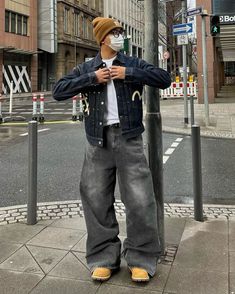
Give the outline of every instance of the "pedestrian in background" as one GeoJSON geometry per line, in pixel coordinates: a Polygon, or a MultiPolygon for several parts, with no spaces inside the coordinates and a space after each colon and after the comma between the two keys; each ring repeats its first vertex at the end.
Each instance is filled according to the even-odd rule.
{"type": "Polygon", "coordinates": [[[162,69],[157,68],[141,59],[127,56],[120,52],[124,44],[124,32],[120,23],[110,18],[97,17],[93,21],[93,30],[96,41],[100,46],[100,50],[96,57],[77,66],[71,74],[65,76],[56,83],[53,93],[55,100],[61,100],[68,99],[80,93],[86,97],[85,124],[87,143],[80,185],[81,198],[83,206],[88,235],[87,240],[86,257],[93,279],[103,281],[109,279],[113,271],[118,270],[120,266],[121,252],[121,243],[118,237],[119,229],[115,214],[114,204],[115,200],[114,195],[116,176],[119,183],[121,198],[126,210],[126,222],[127,236],[123,245],[123,255],[131,272],[132,281],[148,281],[155,273],[160,251],[159,237],[157,227],[157,212],[151,175],[143,150],[142,132],[145,130],[142,121],[142,94],[144,85],[164,89],[170,86],[171,82],[169,74],[162,69]]]}

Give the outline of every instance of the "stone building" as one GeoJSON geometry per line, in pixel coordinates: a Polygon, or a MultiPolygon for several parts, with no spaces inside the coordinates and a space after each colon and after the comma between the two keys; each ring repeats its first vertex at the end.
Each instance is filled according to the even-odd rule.
{"type": "Polygon", "coordinates": [[[63,1],[57,0],[57,16],[58,36],[57,34],[58,42],[58,51],[56,57],[56,79],[70,72],[77,64],[82,62],[89,58],[94,57],[99,49],[99,48],[93,36],[93,30],[92,21],[95,17],[103,15],[103,1],[99,0],[69,0],[63,1]]]}
{"type": "Polygon", "coordinates": [[[10,83],[13,82],[13,93],[18,93],[35,91],[37,89],[38,77],[37,52],[37,2],[33,0],[19,0],[15,1],[11,0],[1,0],[0,3],[0,79],[0,93],[8,94],[10,90],[10,83]]]}
{"type": "Polygon", "coordinates": [[[88,58],[94,57],[99,49],[93,37],[93,32],[92,21],[95,17],[103,15],[103,0],[40,0],[38,3],[38,19],[39,25],[38,30],[39,34],[38,39],[38,44],[40,52],[39,57],[39,90],[51,90],[56,80],[68,73],[71,72],[74,67],[88,58]]]}

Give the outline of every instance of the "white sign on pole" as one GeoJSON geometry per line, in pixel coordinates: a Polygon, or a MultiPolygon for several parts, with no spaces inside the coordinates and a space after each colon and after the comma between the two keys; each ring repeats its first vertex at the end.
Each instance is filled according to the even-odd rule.
{"type": "Polygon", "coordinates": [[[188,43],[188,35],[178,35],[177,38],[177,45],[187,45],[188,43]]]}
{"type": "MultiPolygon", "coordinates": [[[[183,67],[179,67],[179,71],[182,75],[184,72],[184,68],[183,67]]],[[[187,67],[187,73],[189,73],[189,67],[187,67]]]]}

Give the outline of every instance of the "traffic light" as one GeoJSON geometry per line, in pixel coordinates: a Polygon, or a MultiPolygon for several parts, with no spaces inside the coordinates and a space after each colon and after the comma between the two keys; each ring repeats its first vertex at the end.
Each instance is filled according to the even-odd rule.
{"type": "Polygon", "coordinates": [[[216,36],[216,35],[220,34],[220,17],[217,15],[213,15],[215,16],[211,16],[210,22],[211,26],[211,34],[212,36],[216,36]]]}

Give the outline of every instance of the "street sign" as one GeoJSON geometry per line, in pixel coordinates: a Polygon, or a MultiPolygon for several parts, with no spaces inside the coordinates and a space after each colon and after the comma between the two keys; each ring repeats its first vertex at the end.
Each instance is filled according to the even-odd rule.
{"type": "Polygon", "coordinates": [[[220,18],[220,24],[235,24],[235,15],[221,15],[220,18]]]}
{"type": "Polygon", "coordinates": [[[193,24],[191,23],[181,23],[183,24],[173,25],[173,35],[183,35],[193,33],[193,24]]]}
{"type": "Polygon", "coordinates": [[[188,43],[188,35],[177,35],[177,45],[187,45],[188,43]]]}
{"type": "Polygon", "coordinates": [[[202,14],[202,7],[200,6],[195,8],[194,8],[187,11],[187,17],[193,16],[196,15],[202,14]]]}

